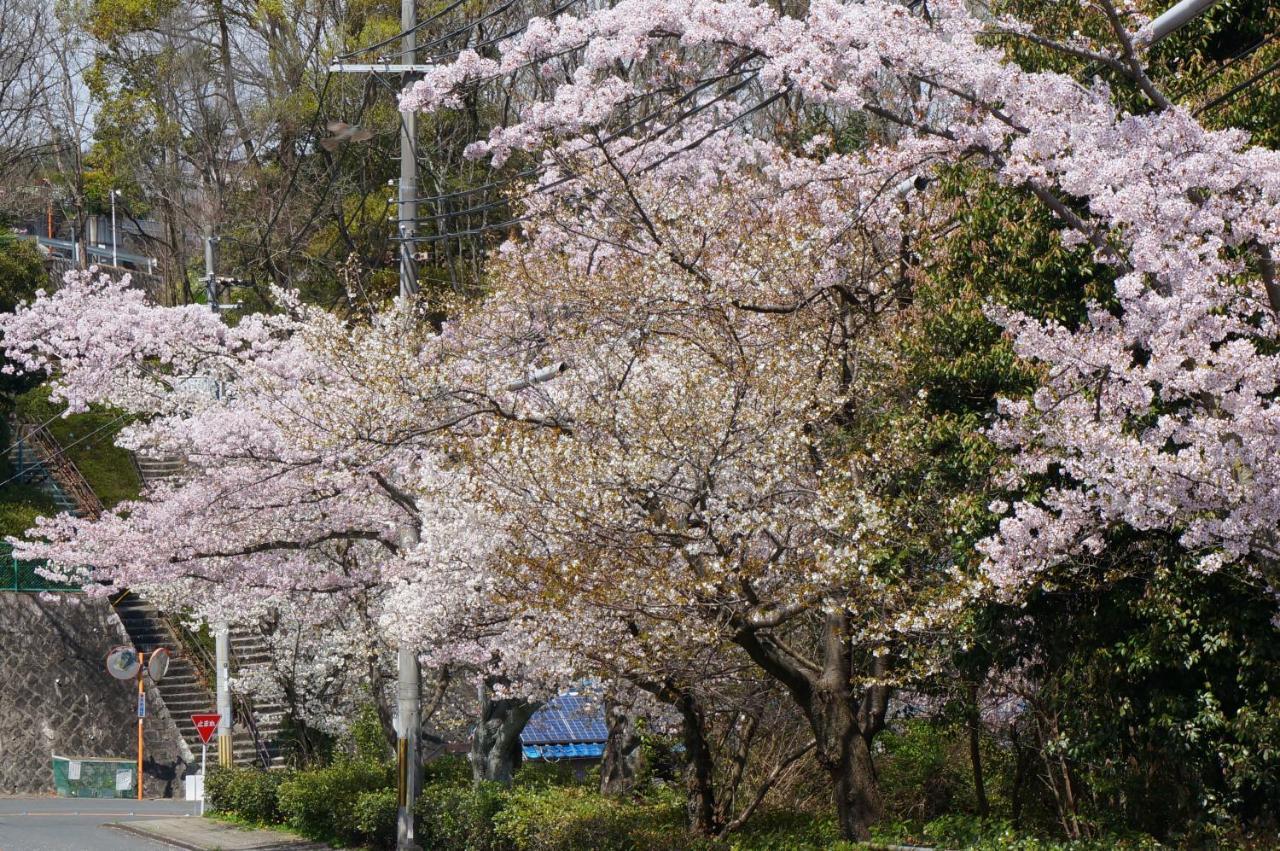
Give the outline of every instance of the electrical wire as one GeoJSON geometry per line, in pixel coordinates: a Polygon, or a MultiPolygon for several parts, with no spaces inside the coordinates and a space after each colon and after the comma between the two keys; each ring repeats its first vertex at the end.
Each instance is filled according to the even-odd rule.
{"type": "MultiPolygon", "coordinates": [[[[622,138],[632,130],[696,96],[701,91],[715,83],[744,74],[748,76],[711,99],[681,112],[663,127],[636,141],[621,153],[625,154],[657,140],[682,122],[732,96],[750,84],[757,77],[758,67],[740,69],[704,79],[671,102],[649,112],[600,140],[600,144],[605,145],[622,138]]],[[[433,215],[418,217],[417,222],[427,222],[470,215],[503,206],[508,202],[502,200],[475,205],[462,210],[439,212],[433,215]]],[[[655,167],[675,155],[691,149],[734,122],[776,101],[776,96],[745,112],[690,145],[673,152],[649,167],[655,167]]],[[[551,183],[536,187],[535,192],[542,193],[575,179],[578,175],[568,175],[551,183]]],[[[490,185],[509,185],[521,176],[531,176],[544,170],[539,166],[518,173],[504,181],[490,185]]],[[[492,225],[494,229],[525,221],[524,216],[492,225]]],[[[436,198],[427,196],[418,200],[426,204],[438,203],[436,198]]],[[[456,235],[475,235],[478,231],[460,231],[456,235]]],[[[435,241],[435,237],[425,237],[413,241],[435,241]]],[[[455,196],[469,193],[450,193],[455,196]]],[[[446,239],[449,234],[438,235],[446,239]]]]}
{"type": "MultiPolygon", "coordinates": [[[[88,434],[69,444],[59,447],[64,452],[79,445],[96,434],[108,428],[121,420],[133,416],[127,412],[119,415],[113,419],[95,429],[88,434]]],[[[28,471],[24,470],[0,482],[0,488],[26,475],[28,471]]]]}
{"type": "Polygon", "coordinates": [[[1214,110],[1230,102],[1251,87],[1280,68],[1280,58],[1251,77],[1233,87],[1226,92],[1198,108],[1192,114],[1194,118],[1214,110]]]}
{"type": "Polygon", "coordinates": [[[419,22],[411,29],[401,31],[374,44],[358,48],[348,52],[336,55],[340,59],[349,59],[379,49],[403,38],[407,35],[414,33],[431,24],[450,12],[464,5],[469,0],[456,0],[439,11],[419,22]]]}
{"type": "MultiPolygon", "coordinates": [[[[42,429],[47,428],[47,426],[55,420],[62,417],[63,411],[55,414],[47,420],[37,426],[37,428],[42,429]]],[[[6,457],[21,443],[21,439],[18,439],[2,452],[6,457]]]]}
{"type": "Polygon", "coordinates": [[[1270,33],[1264,37],[1246,46],[1219,64],[1209,69],[1202,75],[1190,81],[1188,87],[1176,94],[1179,99],[1193,96],[1203,93],[1215,79],[1280,38],[1280,31],[1270,33]]]}

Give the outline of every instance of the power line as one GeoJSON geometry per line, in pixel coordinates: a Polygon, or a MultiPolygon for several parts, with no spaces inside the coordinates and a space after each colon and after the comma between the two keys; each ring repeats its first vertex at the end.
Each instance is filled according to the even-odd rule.
{"type": "MultiPolygon", "coordinates": [[[[71,443],[59,448],[64,452],[79,445],[96,434],[108,428],[121,420],[132,416],[130,413],[126,412],[103,424],[86,435],[71,443]]],[[[28,471],[24,470],[0,482],[0,488],[26,475],[28,471]]],[[[53,420],[51,418],[45,425],[53,420]]]]}
{"type": "Polygon", "coordinates": [[[358,48],[345,53],[339,54],[337,58],[347,59],[380,49],[399,41],[409,35],[429,25],[455,9],[465,4],[469,0],[454,0],[454,2],[407,30],[402,30],[374,44],[358,48]]]}
{"type": "Polygon", "coordinates": [[[1252,76],[1194,111],[1192,116],[1197,117],[1203,114],[1214,110],[1230,102],[1245,91],[1265,78],[1280,68],[1280,59],[1278,59],[1252,76]]]}

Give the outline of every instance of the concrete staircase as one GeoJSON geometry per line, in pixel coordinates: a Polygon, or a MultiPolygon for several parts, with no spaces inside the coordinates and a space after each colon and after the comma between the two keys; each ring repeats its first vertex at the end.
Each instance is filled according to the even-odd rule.
{"type": "MultiPolygon", "coordinates": [[[[280,731],[286,711],[284,706],[277,703],[251,700],[247,695],[237,695],[236,700],[238,713],[246,714],[257,729],[259,742],[263,744],[266,754],[258,754],[251,734],[242,718],[237,719],[236,732],[233,737],[236,764],[250,764],[266,760],[271,767],[283,766],[284,762],[279,746],[280,731]]],[[[271,656],[268,645],[259,634],[245,627],[237,626],[230,630],[231,660],[231,673],[233,678],[249,673],[256,667],[270,665],[271,656]]],[[[171,482],[181,479],[187,470],[186,459],[178,457],[134,454],[134,461],[145,490],[160,482],[171,482]]],[[[212,689],[207,688],[206,698],[210,707],[214,705],[212,689]]],[[[188,735],[186,727],[191,727],[189,718],[184,717],[185,727],[180,723],[184,736],[188,735]]],[[[154,613],[155,620],[164,625],[159,613],[154,613]]],[[[213,666],[211,660],[208,666],[211,677],[213,666]]],[[[190,711],[214,711],[210,709],[190,711]]],[[[189,732],[194,735],[193,726],[189,732]]]]}
{"type": "Polygon", "coordinates": [[[70,513],[76,516],[85,516],[86,513],[69,492],[63,488],[55,477],[39,451],[40,447],[33,444],[19,427],[15,427],[13,431],[14,440],[8,452],[15,479],[38,488],[50,496],[60,512],[70,513]]]}
{"type": "MultiPolygon", "coordinates": [[[[112,604],[137,651],[147,653],[163,646],[173,653],[169,671],[158,685],[159,693],[192,755],[200,753],[200,740],[190,719],[191,714],[217,711],[213,684],[214,662],[192,637],[177,634],[157,609],[136,595],[128,592],[112,604]]],[[[39,486],[51,495],[61,510],[79,516],[100,517],[103,507],[82,475],[62,452],[53,436],[40,426],[19,422],[15,431],[17,438],[9,453],[17,478],[39,486]]],[[[232,695],[236,711],[233,738],[233,754],[236,765],[284,766],[278,742],[286,707],[277,703],[253,702],[243,695],[232,695]],[[250,726],[258,731],[256,740],[250,726]]],[[[259,634],[241,626],[230,630],[232,678],[270,663],[269,647],[259,634]]],[[[185,459],[165,456],[155,457],[133,456],[144,490],[159,482],[180,479],[186,469],[185,459]]]]}
{"type": "MultiPolygon", "coordinates": [[[[160,647],[168,648],[175,653],[168,672],[158,685],[161,696],[180,733],[194,754],[199,754],[201,743],[190,717],[192,713],[216,712],[216,697],[210,681],[212,674],[212,659],[202,660],[200,665],[193,664],[193,658],[200,656],[202,651],[181,640],[155,608],[134,594],[127,593],[113,605],[136,649],[148,653],[160,647]]],[[[266,763],[266,767],[281,767],[284,763],[278,744],[279,731],[284,709],[277,706],[252,707],[249,714],[253,717],[265,754],[260,754],[251,731],[247,727],[242,716],[249,706],[247,701],[232,701],[239,704],[233,734],[233,757],[236,764],[243,766],[266,763]]],[[[268,655],[259,638],[240,638],[240,646],[256,658],[268,655]]],[[[233,631],[232,675],[237,673],[236,663],[245,664],[238,657],[236,646],[237,638],[233,631]]]]}
{"type": "Polygon", "coordinates": [[[104,508],[97,495],[71,459],[63,451],[57,440],[44,424],[15,417],[15,432],[19,443],[33,454],[62,495],[70,499],[78,515],[96,519],[102,515],[104,508]]]}
{"type": "MultiPolygon", "coordinates": [[[[261,741],[265,743],[272,767],[281,767],[285,763],[279,745],[286,707],[278,702],[246,697],[245,702],[251,712],[261,741]]],[[[266,641],[257,633],[244,627],[237,626],[230,629],[231,664],[233,677],[242,676],[256,668],[269,667],[272,657],[266,641]]]]}
{"type": "Polygon", "coordinates": [[[186,465],[185,459],[172,456],[153,456],[134,454],[134,460],[136,469],[143,484],[144,488],[160,481],[179,479],[185,471],[186,465]]]}

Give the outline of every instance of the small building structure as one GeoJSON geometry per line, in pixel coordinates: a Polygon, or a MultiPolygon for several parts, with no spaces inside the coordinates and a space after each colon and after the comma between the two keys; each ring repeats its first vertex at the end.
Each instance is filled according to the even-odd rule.
{"type": "Polygon", "coordinates": [[[602,705],[597,695],[575,691],[569,691],[552,698],[532,716],[520,736],[524,760],[549,762],[570,761],[584,764],[602,759],[607,738],[607,729],[602,705]]]}

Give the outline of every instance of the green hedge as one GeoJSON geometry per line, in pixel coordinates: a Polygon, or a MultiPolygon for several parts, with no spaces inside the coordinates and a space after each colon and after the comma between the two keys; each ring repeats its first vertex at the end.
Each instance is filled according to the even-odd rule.
{"type": "MultiPolygon", "coordinates": [[[[763,810],[742,830],[720,840],[695,837],[686,832],[683,794],[677,787],[658,787],[639,797],[624,799],[603,797],[590,785],[541,781],[528,775],[511,790],[494,784],[472,785],[463,764],[443,761],[426,769],[426,781],[414,811],[418,846],[433,851],[852,851],[856,846],[839,840],[834,819],[797,810],[763,810]]],[[[210,810],[252,823],[283,825],[309,838],[349,847],[392,849],[395,845],[397,798],[390,767],[379,762],[347,760],[325,768],[298,772],[246,769],[212,770],[205,783],[210,810]]],[[[1160,847],[1144,837],[1112,837],[1091,842],[1065,843],[1036,839],[1000,820],[950,815],[925,824],[881,823],[875,831],[877,841],[990,851],[1006,848],[1028,851],[1098,851],[1106,847],[1145,851],[1160,847]]]]}
{"type": "Polygon", "coordinates": [[[211,769],[205,781],[206,804],[209,811],[254,824],[283,825],[309,838],[346,845],[386,848],[394,848],[397,801],[391,772],[386,765],[357,762],[342,762],[326,768],[299,772],[271,770],[266,772],[251,768],[211,769]]]}
{"type": "Polygon", "coordinates": [[[278,789],[290,774],[282,771],[264,771],[248,768],[216,768],[210,770],[205,781],[206,805],[210,810],[230,815],[249,822],[271,824],[279,822],[278,789]]]}
{"type": "Polygon", "coordinates": [[[364,819],[370,807],[376,807],[384,799],[368,797],[368,793],[384,793],[390,788],[394,797],[392,772],[385,764],[345,761],[329,767],[296,773],[281,783],[278,792],[278,805],[281,819],[288,827],[309,838],[351,845],[367,842],[379,843],[380,838],[364,834],[361,824],[379,825],[382,821],[376,816],[364,819]]]}
{"type": "Polygon", "coordinates": [[[506,797],[505,806],[494,817],[495,832],[512,851],[574,851],[579,848],[599,851],[641,851],[645,849],[691,849],[703,844],[689,836],[684,829],[683,801],[676,795],[663,795],[637,800],[614,799],[582,786],[546,786],[514,789],[506,797]]]}
{"type": "Polygon", "coordinates": [[[494,819],[501,811],[506,802],[507,791],[497,784],[482,784],[475,788],[468,782],[459,783],[453,780],[446,779],[426,784],[422,789],[415,808],[415,819],[419,843],[422,847],[452,851],[504,851],[507,847],[500,839],[495,831],[494,819]]]}

